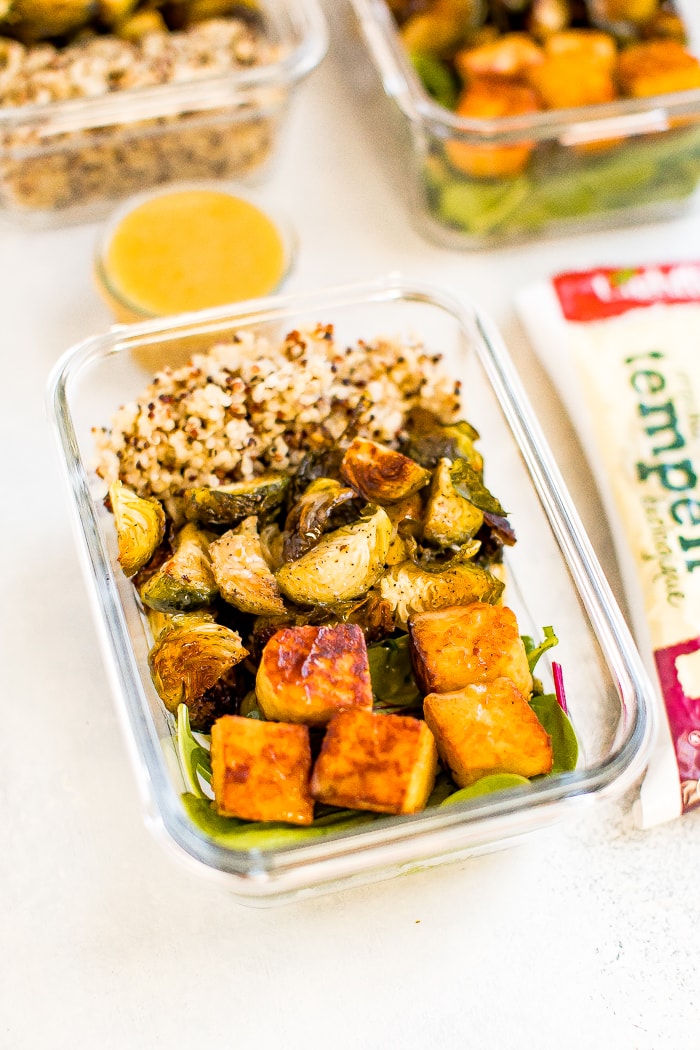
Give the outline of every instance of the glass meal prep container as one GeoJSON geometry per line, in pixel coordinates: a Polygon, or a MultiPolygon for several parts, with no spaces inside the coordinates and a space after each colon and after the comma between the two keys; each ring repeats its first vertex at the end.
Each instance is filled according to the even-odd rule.
{"type": "MultiPolygon", "coordinates": [[[[691,203],[700,177],[700,80],[693,75],[694,87],[646,97],[629,97],[570,108],[551,108],[529,113],[514,107],[515,115],[501,116],[498,108],[488,108],[494,81],[486,77],[483,98],[473,97],[480,116],[462,115],[436,99],[443,88],[427,68],[419,77],[421,55],[412,60],[386,0],[350,0],[370,64],[395,112],[397,138],[403,138],[411,162],[406,189],[413,223],[425,237],[447,248],[478,249],[546,236],[653,221],[680,213],[691,203]],[[426,88],[433,76],[432,93],[426,88]]],[[[676,5],[686,36],[685,48],[692,57],[698,55],[698,11],[676,5]]],[[[562,61],[561,77],[575,80],[583,73],[562,61]]],[[[591,0],[587,9],[602,11],[606,0],[591,0]]],[[[602,22],[602,31],[625,30],[616,23],[602,22]]],[[[452,82],[452,104],[459,99],[459,87],[452,82]]],[[[645,74],[655,75],[654,58],[645,74]]],[[[667,71],[659,66],[661,84],[667,71]]]]}
{"type": "MultiPolygon", "coordinates": [[[[49,383],[48,406],[68,487],[79,548],[115,700],[135,767],[150,828],[203,873],[219,878],[241,903],[273,902],[384,877],[502,847],[564,816],[577,803],[617,795],[628,789],[643,772],[653,734],[651,688],[623,620],[580,525],[497,331],[470,303],[452,292],[391,274],[363,284],[250,301],[235,306],[116,327],[69,350],[56,365],[49,383]],[[183,801],[187,783],[176,747],[176,721],[160,700],[149,673],[148,652],[153,642],[135,588],[118,565],[115,520],[105,507],[106,483],[95,473],[95,427],[108,426],[118,407],[137,397],[160,367],[184,365],[194,353],[245,330],[277,338],[319,324],[332,324],[340,346],[375,337],[422,340],[428,349],[442,354],[450,375],[462,380],[464,416],[479,431],[487,485],[507,501],[508,517],[519,539],[507,550],[505,602],[516,612],[520,631],[540,638],[544,625],[552,625],[559,640],[554,657],[563,670],[568,708],[580,745],[576,769],[535,780],[528,785],[402,817],[374,815],[369,823],[306,837],[307,828],[291,828],[269,848],[262,844],[237,849],[192,820],[183,801]]],[[[543,656],[536,670],[551,693],[552,669],[543,656]]]]}
{"type": "Polygon", "coordinates": [[[252,183],[263,180],[277,152],[292,97],[306,76],[323,60],[327,47],[327,24],[316,0],[259,0],[254,23],[262,43],[236,40],[232,27],[245,7],[218,21],[196,23],[176,33],[152,33],[135,42],[104,34],[56,51],[43,40],[27,48],[0,35],[0,217],[25,226],[50,226],[99,218],[108,212],[113,202],[150,187],[174,181],[226,179],[252,183]]]}

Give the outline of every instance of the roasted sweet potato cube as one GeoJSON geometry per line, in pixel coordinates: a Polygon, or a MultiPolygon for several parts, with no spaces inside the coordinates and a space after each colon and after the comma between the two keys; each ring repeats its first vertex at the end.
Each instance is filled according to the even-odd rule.
{"type": "Polygon", "coordinates": [[[528,81],[535,91],[544,109],[572,108],[610,102],[618,96],[612,69],[603,62],[582,52],[563,52],[547,56],[542,63],[528,71],[528,81]]]}
{"type": "Polygon", "coordinates": [[[313,820],[313,800],[310,794],[309,783],[312,762],[308,727],[227,715],[216,720],[211,731],[212,784],[217,810],[220,815],[256,821],[278,821],[308,826],[313,820]]]}
{"type": "Polygon", "coordinates": [[[570,29],[553,33],[547,36],[544,42],[545,54],[549,57],[557,55],[565,55],[575,59],[577,56],[587,58],[596,62],[602,67],[612,71],[617,61],[618,51],[614,38],[608,33],[591,29],[570,29]]]}
{"type": "Polygon", "coordinates": [[[440,756],[460,788],[468,786],[484,776],[497,773],[512,773],[527,777],[549,773],[552,768],[552,753],[551,740],[526,699],[509,678],[498,678],[491,682],[469,685],[455,692],[429,694],[424,701],[425,720],[435,736],[440,756]]]}
{"type": "Polygon", "coordinates": [[[437,751],[433,735],[425,723],[413,717],[356,710],[347,710],[335,716],[329,724],[311,777],[311,791],[314,798],[329,805],[394,814],[416,813],[424,808],[434,784],[437,765],[437,751]]]}
{"type": "MultiPolygon", "coordinates": [[[[535,92],[528,86],[497,77],[483,77],[475,80],[466,87],[459,99],[456,109],[457,116],[496,120],[500,118],[535,112],[540,108],[535,92]]],[[[532,141],[501,144],[475,141],[448,140],[444,147],[450,163],[456,168],[469,175],[480,178],[487,178],[516,175],[524,170],[535,145],[532,141]]]]}
{"type": "Polygon", "coordinates": [[[456,69],[464,82],[479,77],[494,77],[517,78],[532,66],[540,63],[544,57],[542,49],[525,33],[514,32],[504,34],[495,39],[474,47],[469,47],[458,52],[454,60],[456,69]]]}
{"type": "Polygon", "coordinates": [[[341,709],[356,707],[371,710],[373,700],[366,645],[362,629],[356,624],[339,624],[330,626],[299,626],[281,629],[268,641],[262,655],[256,678],[256,692],[259,704],[267,719],[312,725],[323,725],[341,709]]]}
{"type": "Polygon", "coordinates": [[[492,680],[499,677],[509,677],[524,696],[529,696],[532,689],[532,680],[525,649],[514,612],[507,607],[475,602],[467,605],[451,607],[415,614],[408,624],[411,656],[416,680],[424,693],[451,692],[470,684],[492,680]]]}
{"type": "Polygon", "coordinates": [[[679,41],[668,39],[632,44],[621,52],[618,62],[618,79],[625,94],[634,97],[646,97],[700,87],[700,62],[679,41]]]}

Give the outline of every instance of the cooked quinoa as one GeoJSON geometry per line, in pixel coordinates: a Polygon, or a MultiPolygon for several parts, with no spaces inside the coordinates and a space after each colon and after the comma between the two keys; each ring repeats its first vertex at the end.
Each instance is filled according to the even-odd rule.
{"type": "Polygon", "coordinates": [[[332,325],[318,325],[313,329],[289,332],[279,345],[246,330],[236,334],[231,341],[217,343],[206,353],[196,354],[185,367],[161,370],[137,399],[120,407],[109,428],[96,429],[98,474],[110,483],[117,478],[143,496],[154,496],[165,502],[193,485],[214,487],[271,471],[283,471],[298,465],[305,453],[329,438],[340,438],[364,397],[368,405],[358,416],[357,434],[394,446],[401,437],[408,412],[418,407],[428,409],[445,423],[459,417],[459,383],[447,376],[438,354],[430,354],[421,343],[381,339],[339,346],[332,325]]]}

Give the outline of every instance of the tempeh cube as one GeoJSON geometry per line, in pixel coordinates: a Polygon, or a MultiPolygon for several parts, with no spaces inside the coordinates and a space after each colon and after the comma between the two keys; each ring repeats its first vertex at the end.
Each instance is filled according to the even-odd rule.
{"type": "Polygon", "coordinates": [[[308,786],[312,762],[308,727],[229,715],[218,718],[211,730],[212,783],[217,811],[221,815],[256,821],[278,821],[308,826],[313,820],[313,800],[308,786]]]}
{"type": "Polygon", "coordinates": [[[339,711],[350,707],[371,710],[373,701],[366,644],[361,628],[353,624],[338,624],[331,626],[300,626],[281,629],[266,643],[256,677],[256,694],[261,708],[267,719],[314,725],[324,725],[339,711]]]}
{"type": "Polygon", "coordinates": [[[552,753],[551,740],[526,699],[509,678],[502,677],[491,682],[468,685],[459,691],[429,694],[424,701],[424,717],[435,737],[440,757],[460,787],[468,786],[484,776],[497,773],[512,773],[527,777],[549,773],[552,768],[552,753]]]}
{"type": "Polygon", "coordinates": [[[411,655],[415,676],[423,692],[451,692],[473,683],[490,681],[500,677],[509,677],[526,697],[532,692],[532,678],[525,649],[514,613],[507,607],[475,602],[470,604],[415,614],[409,622],[411,655]]]}
{"type": "Polygon", "coordinates": [[[311,777],[311,793],[318,801],[335,806],[395,814],[415,813],[424,808],[434,784],[437,765],[437,750],[433,735],[424,721],[408,716],[376,713],[355,709],[338,713],[329,724],[311,777]]]}

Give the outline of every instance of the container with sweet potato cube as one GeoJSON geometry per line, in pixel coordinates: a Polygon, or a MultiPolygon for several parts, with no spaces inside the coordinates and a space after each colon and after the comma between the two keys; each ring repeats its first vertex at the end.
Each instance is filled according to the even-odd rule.
{"type": "Polygon", "coordinates": [[[312,762],[308,726],[271,722],[231,715],[220,717],[212,726],[211,744],[212,785],[217,810],[220,815],[254,821],[277,821],[301,825],[311,824],[313,820],[313,800],[308,789],[312,762]]]}
{"type": "Polygon", "coordinates": [[[500,677],[509,677],[524,696],[529,696],[532,690],[532,680],[525,649],[514,612],[509,608],[480,602],[414,614],[409,623],[410,650],[416,680],[424,693],[453,691],[473,683],[488,681],[500,677]]]}
{"type": "Polygon", "coordinates": [[[498,773],[514,773],[528,778],[550,772],[553,764],[551,740],[527,700],[509,678],[502,677],[490,682],[472,684],[454,692],[429,694],[424,701],[424,714],[426,722],[435,736],[440,757],[460,787],[466,787],[487,775],[498,773]]]}
{"type": "Polygon", "coordinates": [[[266,644],[256,676],[256,692],[259,704],[267,719],[312,725],[324,725],[339,711],[349,707],[371,710],[373,699],[366,645],[362,629],[355,624],[337,624],[328,626],[298,626],[279,630],[266,644]]]}
{"type": "Polygon", "coordinates": [[[437,766],[437,750],[433,734],[423,721],[412,717],[353,709],[338,713],[329,724],[311,778],[311,792],[316,800],[330,805],[393,814],[416,813],[424,808],[434,785],[437,766]]]}

